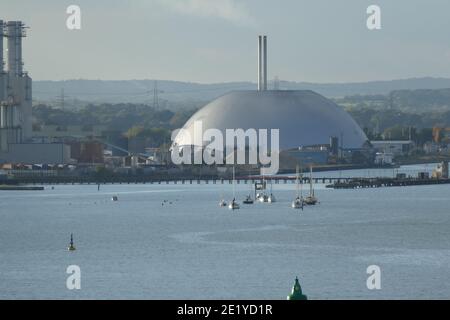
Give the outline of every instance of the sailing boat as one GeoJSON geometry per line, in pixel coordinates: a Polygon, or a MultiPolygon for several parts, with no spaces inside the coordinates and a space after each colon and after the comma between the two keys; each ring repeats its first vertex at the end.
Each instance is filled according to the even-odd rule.
{"type": "Polygon", "coordinates": [[[268,202],[268,197],[265,192],[266,186],[265,178],[263,174],[262,185],[261,190],[263,190],[263,192],[262,193],[258,193],[256,197],[258,201],[263,202],[268,202]]]}
{"type": "Polygon", "coordinates": [[[251,192],[253,191],[252,184],[250,184],[250,191],[251,191],[247,196],[243,202],[243,204],[253,204],[254,202],[254,201],[251,196],[251,192]]]}
{"type": "Polygon", "coordinates": [[[310,165],[310,180],[309,178],[310,186],[310,192],[309,196],[307,196],[305,200],[305,204],[310,205],[316,205],[318,201],[318,200],[315,196],[315,194],[313,186],[312,169],[312,165],[310,165]]]}
{"type": "Polygon", "coordinates": [[[250,195],[249,194],[243,202],[245,204],[253,204],[254,202],[254,201],[250,195]]]}
{"type": "Polygon", "coordinates": [[[302,193],[302,190],[300,190],[299,173],[299,166],[297,166],[296,169],[296,187],[297,193],[296,197],[292,203],[292,208],[297,209],[302,209],[303,211],[304,205],[304,201],[302,193]]]}
{"type": "Polygon", "coordinates": [[[269,203],[273,203],[276,202],[276,199],[274,195],[273,196],[272,187],[272,179],[271,181],[271,185],[270,183],[271,188],[271,192],[267,199],[268,204],[269,203]]]}
{"type": "Polygon", "coordinates": [[[230,210],[235,210],[240,208],[240,207],[237,201],[236,202],[235,193],[235,168],[233,165],[233,199],[228,206],[230,210]]]}
{"type": "Polygon", "coordinates": [[[227,202],[224,200],[223,195],[222,193],[221,195],[221,199],[219,203],[219,207],[225,207],[227,206],[227,202]]]}

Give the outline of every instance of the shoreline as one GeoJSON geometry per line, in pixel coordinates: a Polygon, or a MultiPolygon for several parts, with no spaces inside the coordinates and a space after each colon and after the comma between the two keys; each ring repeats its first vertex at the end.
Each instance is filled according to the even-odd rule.
{"type": "MultiPolygon", "coordinates": [[[[183,174],[180,170],[180,174],[162,172],[158,175],[138,176],[116,176],[99,178],[92,176],[63,176],[41,177],[25,177],[11,178],[0,181],[0,191],[5,190],[43,190],[33,186],[46,185],[74,184],[81,185],[85,184],[90,185],[115,184],[152,184],[173,183],[188,184],[197,183],[197,181],[212,181],[212,183],[231,180],[231,176],[227,175],[209,174],[183,174]]],[[[313,167],[313,172],[329,172],[370,169],[373,170],[379,169],[392,170],[400,168],[400,165],[375,166],[347,164],[349,165],[326,165],[313,167]]],[[[241,172],[237,174],[236,180],[257,180],[262,179],[259,175],[259,170],[254,172],[241,172]]],[[[295,174],[295,170],[289,169],[281,169],[277,175],[270,177],[275,180],[290,179],[288,175],[295,174]]],[[[415,165],[413,164],[403,164],[406,165],[415,165]]]]}

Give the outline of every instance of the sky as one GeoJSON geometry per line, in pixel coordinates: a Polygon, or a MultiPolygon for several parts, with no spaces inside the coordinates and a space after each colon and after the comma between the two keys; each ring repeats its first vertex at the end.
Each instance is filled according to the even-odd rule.
{"type": "Polygon", "coordinates": [[[345,0],[165,0],[1,0],[0,5],[0,20],[22,20],[29,28],[23,44],[25,68],[34,80],[96,79],[108,80],[155,79],[210,83],[238,81],[257,81],[257,35],[265,33],[268,37],[268,75],[270,80],[276,76],[283,80],[320,83],[355,82],[423,77],[450,77],[450,0],[345,0]],[[66,27],[67,7],[74,4],[81,8],[81,30],[70,30],[66,27]],[[381,30],[368,30],[366,23],[368,6],[374,4],[381,8],[381,30]]]}

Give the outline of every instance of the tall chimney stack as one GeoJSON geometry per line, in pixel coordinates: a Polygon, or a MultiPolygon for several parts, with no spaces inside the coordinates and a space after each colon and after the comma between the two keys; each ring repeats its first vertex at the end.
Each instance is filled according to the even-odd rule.
{"type": "Polygon", "coordinates": [[[258,38],[258,91],[266,91],[267,89],[267,36],[263,36],[259,35],[258,38]]]}
{"type": "Polygon", "coordinates": [[[266,91],[267,89],[267,78],[268,80],[267,73],[267,36],[264,36],[263,41],[263,46],[264,48],[263,53],[264,57],[263,61],[263,72],[264,76],[263,85],[263,90],[266,91]]]}
{"type": "Polygon", "coordinates": [[[23,23],[20,21],[8,21],[6,24],[6,35],[8,39],[8,59],[7,70],[10,76],[21,76],[23,72],[22,49],[22,37],[24,36],[23,29],[23,23]]]}
{"type": "Polygon", "coordinates": [[[4,25],[3,20],[0,20],[0,74],[3,73],[4,69],[4,57],[3,40],[4,34],[3,36],[4,30],[4,25]]]}
{"type": "Polygon", "coordinates": [[[261,91],[263,86],[263,76],[262,65],[263,61],[262,56],[263,47],[262,40],[262,35],[258,36],[258,91],[261,91]]]}
{"type": "MultiPolygon", "coordinates": [[[[4,24],[3,20],[0,20],[0,102],[4,101],[6,96],[6,75],[4,71],[4,50],[3,46],[4,30],[4,24]]],[[[4,112],[3,107],[0,106],[0,128],[3,127],[3,117],[4,119],[3,112],[4,112]]],[[[0,150],[2,150],[1,145],[1,140],[0,143],[0,150]]]]}

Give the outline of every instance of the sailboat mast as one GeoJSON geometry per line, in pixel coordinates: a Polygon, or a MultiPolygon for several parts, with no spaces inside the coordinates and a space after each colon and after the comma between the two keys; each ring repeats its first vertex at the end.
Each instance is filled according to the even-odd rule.
{"type": "Polygon", "coordinates": [[[233,199],[235,199],[235,168],[233,165],[233,199]]]}
{"type": "Polygon", "coordinates": [[[301,172],[300,177],[301,178],[300,185],[300,192],[302,199],[303,197],[303,171],[301,168],[301,172]]]}

